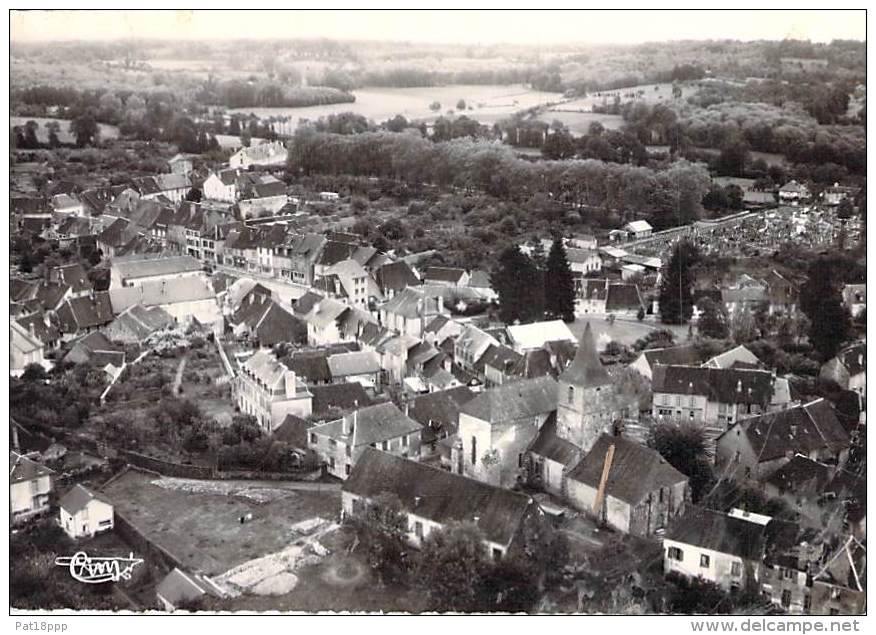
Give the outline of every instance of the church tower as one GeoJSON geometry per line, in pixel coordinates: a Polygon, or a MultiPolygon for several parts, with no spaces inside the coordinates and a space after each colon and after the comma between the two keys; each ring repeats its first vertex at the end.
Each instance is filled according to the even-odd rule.
{"type": "Polygon", "coordinates": [[[575,357],[558,379],[559,388],[557,418],[557,432],[558,436],[576,445],[585,453],[589,451],[602,432],[611,434],[614,423],[623,415],[616,389],[599,358],[591,328],[588,323],[581,338],[575,357]]]}

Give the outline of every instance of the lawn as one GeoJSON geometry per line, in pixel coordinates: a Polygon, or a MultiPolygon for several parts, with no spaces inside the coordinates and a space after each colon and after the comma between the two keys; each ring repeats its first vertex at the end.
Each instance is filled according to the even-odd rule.
{"type": "Polygon", "coordinates": [[[248,561],[283,549],[297,538],[289,528],[297,522],[316,517],[335,519],[340,511],[340,494],[337,486],[305,484],[313,489],[295,490],[297,484],[285,482],[196,481],[164,478],[131,469],[105,488],[104,492],[119,512],[148,537],[179,559],[185,568],[215,576],[248,561]],[[252,513],[252,519],[241,524],[240,518],[252,513]]]}
{"type": "Polygon", "coordinates": [[[588,134],[590,124],[594,122],[600,122],[606,130],[618,130],[623,124],[623,119],[620,115],[604,114],[589,112],[576,112],[561,110],[551,110],[542,113],[538,116],[538,120],[550,124],[557,119],[566,126],[573,135],[580,136],[588,134]]]}
{"type": "Polygon", "coordinates": [[[621,344],[629,346],[650,332],[659,329],[668,329],[674,333],[676,343],[680,344],[686,342],[688,335],[688,327],[664,325],[656,321],[650,321],[638,322],[634,320],[616,320],[612,325],[603,317],[586,318],[578,317],[575,322],[569,325],[570,329],[576,337],[580,337],[588,323],[590,324],[599,350],[603,350],[610,341],[616,341],[621,344]]]}

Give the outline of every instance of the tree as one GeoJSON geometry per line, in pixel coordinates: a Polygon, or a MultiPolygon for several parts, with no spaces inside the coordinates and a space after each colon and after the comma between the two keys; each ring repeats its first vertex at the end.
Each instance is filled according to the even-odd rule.
{"type": "Polygon", "coordinates": [[[70,133],[73,134],[76,140],[76,146],[81,148],[90,145],[95,145],[99,142],[100,136],[100,128],[93,114],[89,111],[70,121],[69,125],[70,133]]]}
{"type": "Polygon", "coordinates": [[[699,253],[695,246],[686,240],[677,242],[670,259],[663,273],[659,293],[660,318],[664,324],[685,324],[690,320],[693,310],[693,296],[692,292],[694,279],[693,268],[699,259],[699,253]]]}
{"type": "Polygon", "coordinates": [[[701,336],[716,339],[724,339],[728,337],[729,331],[729,320],[724,306],[720,305],[710,298],[703,298],[700,302],[700,307],[701,313],[698,324],[698,330],[701,336]]]}
{"type": "Polygon", "coordinates": [[[408,530],[407,517],[397,496],[384,492],[352,516],[350,522],[356,532],[358,538],[366,553],[369,564],[378,574],[380,583],[398,583],[407,575],[408,567],[406,537],[408,530]]]}
{"type": "Polygon", "coordinates": [[[25,124],[24,143],[19,147],[31,149],[39,148],[40,144],[37,136],[37,132],[39,125],[36,121],[28,120],[25,124]]]}
{"type": "Polygon", "coordinates": [[[29,382],[46,380],[46,372],[42,365],[35,363],[30,363],[25,367],[21,377],[23,381],[29,382]]]}
{"type": "Polygon", "coordinates": [[[459,99],[456,105],[456,109],[459,110],[466,110],[466,103],[464,99],[459,99]]]}
{"type": "Polygon", "coordinates": [[[545,288],[545,296],[544,305],[546,314],[555,319],[561,319],[567,322],[574,321],[575,317],[574,313],[575,293],[574,280],[562,238],[558,233],[554,239],[546,261],[545,288]]]}
{"type": "Polygon", "coordinates": [[[810,321],[808,334],[810,342],[825,360],[832,358],[849,335],[851,328],[850,314],[842,303],[840,288],[841,278],[838,274],[838,264],[827,258],[822,257],[813,262],[809,267],[808,278],[800,290],[800,308],[810,321]]]}
{"type": "Polygon", "coordinates": [[[195,187],[192,187],[185,196],[185,201],[199,203],[202,199],[202,194],[201,190],[195,187]]]}
{"type": "Polygon", "coordinates": [[[442,612],[473,612],[478,610],[481,584],[489,564],[481,530],[474,523],[452,523],[443,528],[432,530],[423,542],[416,576],[417,584],[428,599],[430,610],[442,612]]]}
{"type": "Polygon", "coordinates": [[[438,111],[441,109],[441,105],[439,101],[435,101],[430,104],[429,108],[433,111],[438,111]]]}
{"type": "Polygon", "coordinates": [[[48,132],[48,144],[50,148],[57,148],[60,144],[59,133],[61,129],[59,122],[53,120],[46,123],[45,126],[48,132]]]}
{"type": "Polygon", "coordinates": [[[842,199],[837,208],[836,214],[839,219],[845,220],[851,218],[854,208],[852,201],[847,197],[842,199]]]}
{"type": "Polygon", "coordinates": [[[250,147],[252,136],[251,132],[247,129],[242,130],[239,136],[242,147],[250,147]]]}
{"type": "Polygon", "coordinates": [[[511,245],[500,254],[497,267],[491,274],[491,283],[499,297],[499,307],[500,318],[507,324],[532,322],[540,318],[543,313],[543,300],[541,280],[541,273],[529,257],[522,253],[516,245],[511,245]]]}
{"type": "Polygon", "coordinates": [[[650,429],[648,442],[667,462],[684,475],[688,476],[694,502],[699,500],[712,480],[712,474],[710,466],[710,459],[703,426],[684,422],[679,423],[667,421],[654,426],[650,429]]]}

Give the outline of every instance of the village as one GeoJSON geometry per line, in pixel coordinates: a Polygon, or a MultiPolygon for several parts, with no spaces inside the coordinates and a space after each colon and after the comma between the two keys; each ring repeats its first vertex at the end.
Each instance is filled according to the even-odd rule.
{"type": "MultiPolygon", "coordinates": [[[[231,140],[220,151],[182,152],[181,144],[111,139],[89,149],[66,147],[65,162],[44,146],[10,150],[10,537],[18,608],[123,611],[291,611],[653,614],[860,615],[866,611],[866,185],[852,177],[826,183],[790,168],[770,184],[706,171],[693,205],[701,211],[702,192],[739,191],[740,201],[681,219],[683,185],[659,193],[678,209],[646,216],[602,202],[598,221],[589,204],[556,194],[528,199],[402,175],[402,167],[380,173],[306,165],[298,156],[313,130],[231,140]],[[110,585],[76,585],[64,568],[41,565],[80,552],[141,560],[130,577],[110,585]]],[[[404,161],[405,144],[435,144],[441,126],[412,124],[401,131],[361,133],[405,137],[392,161],[404,161]]]]}

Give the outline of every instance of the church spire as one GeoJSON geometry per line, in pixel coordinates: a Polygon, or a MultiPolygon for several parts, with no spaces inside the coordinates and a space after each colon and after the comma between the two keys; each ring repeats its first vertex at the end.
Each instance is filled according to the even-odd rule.
{"type": "Polygon", "coordinates": [[[559,377],[560,381],[583,387],[607,385],[611,383],[611,379],[602,364],[598,355],[590,323],[588,322],[583,333],[574,359],[559,377]]]}

